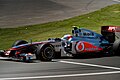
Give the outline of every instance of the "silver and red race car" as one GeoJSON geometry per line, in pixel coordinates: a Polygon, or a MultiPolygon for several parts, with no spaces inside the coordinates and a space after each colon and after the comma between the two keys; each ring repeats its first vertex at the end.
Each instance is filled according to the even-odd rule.
{"type": "Polygon", "coordinates": [[[19,40],[14,43],[10,49],[3,51],[5,50],[1,50],[0,53],[0,55],[3,57],[7,57],[20,60],[21,61],[28,61],[32,60],[33,54],[35,54],[36,58],[37,59],[43,61],[50,61],[54,58],[58,58],[61,57],[61,53],[67,54],[71,55],[75,57],[76,56],[80,56],[80,54],[86,54],[84,53],[90,54],[88,53],[95,54],[112,54],[119,55],[120,49],[120,27],[118,26],[102,26],[101,29],[101,34],[99,34],[93,31],[87,29],[74,27],[73,26],[72,35],[65,35],[61,38],[57,38],[53,39],[49,38],[47,41],[33,42],[32,41],[28,43],[27,41],[23,40],[19,40]]]}

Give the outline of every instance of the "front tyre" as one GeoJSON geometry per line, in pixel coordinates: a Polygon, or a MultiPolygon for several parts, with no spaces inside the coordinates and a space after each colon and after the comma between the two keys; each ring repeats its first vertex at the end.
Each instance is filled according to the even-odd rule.
{"type": "Polygon", "coordinates": [[[49,44],[45,44],[42,48],[38,47],[36,55],[36,58],[42,61],[51,61],[53,59],[55,51],[54,50],[53,46],[49,44]]]}

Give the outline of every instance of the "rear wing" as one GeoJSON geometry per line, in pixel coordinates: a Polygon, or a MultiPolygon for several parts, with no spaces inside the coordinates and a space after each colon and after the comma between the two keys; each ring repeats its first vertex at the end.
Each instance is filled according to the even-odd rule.
{"type": "Polygon", "coordinates": [[[101,33],[110,43],[114,43],[115,40],[120,39],[120,26],[102,26],[101,29],[101,33]]]}
{"type": "Polygon", "coordinates": [[[120,32],[120,26],[102,26],[101,28],[101,32],[120,32]]]}

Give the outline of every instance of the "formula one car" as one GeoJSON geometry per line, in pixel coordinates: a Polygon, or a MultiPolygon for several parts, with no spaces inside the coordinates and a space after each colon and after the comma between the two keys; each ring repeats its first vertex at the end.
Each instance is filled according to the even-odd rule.
{"type": "Polygon", "coordinates": [[[61,38],[56,38],[54,39],[50,38],[46,41],[36,42],[32,42],[32,41],[28,43],[27,41],[23,40],[19,40],[14,43],[10,49],[3,51],[3,49],[0,53],[1,56],[3,57],[7,57],[14,58],[18,59],[22,61],[30,61],[32,59],[32,55],[34,54],[36,55],[36,59],[43,61],[50,61],[54,58],[58,58],[61,57],[61,53],[73,55],[71,56],[79,56],[79,54],[89,53],[96,54],[100,53],[100,54],[104,53],[105,54],[112,54],[119,55],[120,49],[120,27],[116,26],[102,26],[101,29],[101,34],[99,34],[93,31],[86,29],[74,27],[73,26],[72,35],[65,35],[61,38]]]}
{"type": "Polygon", "coordinates": [[[64,46],[64,50],[68,53],[73,55],[71,56],[79,56],[79,54],[83,54],[85,53],[90,54],[88,53],[96,54],[96,55],[100,54],[104,53],[102,54],[115,55],[119,55],[120,49],[120,27],[118,26],[102,26],[101,29],[101,34],[99,34],[90,30],[81,28],[74,27],[74,29],[72,31],[72,37],[71,35],[67,35],[62,38],[67,40],[67,44],[68,45],[64,46]]]}

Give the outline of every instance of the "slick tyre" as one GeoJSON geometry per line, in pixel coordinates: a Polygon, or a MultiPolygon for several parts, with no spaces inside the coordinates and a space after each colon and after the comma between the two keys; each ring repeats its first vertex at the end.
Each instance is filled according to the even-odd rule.
{"type": "Polygon", "coordinates": [[[43,61],[51,61],[54,57],[55,50],[54,50],[53,46],[49,44],[46,44],[41,47],[38,47],[37,51],[36,56],[37,59],[43,61]]]}
{"type": "Polygon", "coordinates": [[[12,47],[17,46],[23,44],[27,44],[28,42],[24,40],[17,40],[17,41],[13,43],[12,47]]]}
{"type": "Polygon", "coordinates": [[[119,39],[115,41],[113,45],[113,50],[114,54],[120,56],[120,39],[119,39]]]}

